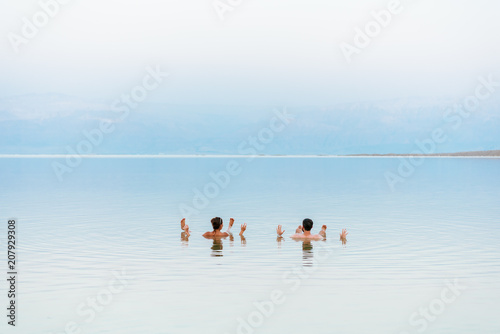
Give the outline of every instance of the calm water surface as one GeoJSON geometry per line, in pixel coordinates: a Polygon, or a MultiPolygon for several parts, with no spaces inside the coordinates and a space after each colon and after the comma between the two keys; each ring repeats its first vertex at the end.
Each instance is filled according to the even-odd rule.
{"type": "MultiPolygon", "coordinates": [[[[193,234],[187,239],[182,237],[179,222],[186,207],[193,207],[194,195],[212,181],[210,174],[225,170],[229,159],[87,159],[60,183],[51,168],[52,159],[0,159],[0,210],[4,228],[9,217],[18,218],[19,262],[18,326],[13,330],[2,320],[1,333],[62,333],[76,327],[84,333],[396,333],[432,333],[500,333],[500,291],[500,159],[428,159],[392,191],[383,176],[386,171],[396,171],[400,161],[396,159],[274,159],[236,160],[242,173],[230,177],[229,183],[187,218],[193,234]],[[202,238],[201,233],[210,230],[210,218],[222,216],[227,226],[230,216],[249,225],[243,240],[235,228],[233,238],[216,242],[202,238]],[[327,240],[308,243],[294,242],[289,237],[304,217],[313,218],[316,233],[322,224],[328,224],[327,240]],[[343,245],[337,238],[342,227],[349,230],[347,245],[343,245]],[[275,231],[277,223],[284,225],[286,238],[278,240],[275,231]],[[450,281],[459,286],[457,294],[446,288],[450,281]],[[449,304],[442,301],[443,293],[453,299],[449,304]],[[280,303],[269,302],[278,294],[280,303]],[[421,313],[430,309],[427,320],[421,313]]],[[[0,286],[3,292],[7,287],[5,280],[0,286]]]]}

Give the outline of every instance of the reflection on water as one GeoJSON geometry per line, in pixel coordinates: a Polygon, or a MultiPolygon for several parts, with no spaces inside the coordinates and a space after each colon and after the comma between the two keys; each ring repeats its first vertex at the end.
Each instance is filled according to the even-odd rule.
{"type": "Polygon", "coordinates": [[[188,244],[189,240],[189,236],[186,232],[182,232],[181,235],[181,242],[182,246],[187,247],[189,243],[188,244]]]}
{"type": "MultiPolygon", "coordinates": [[[[408,321],[409,316],[439,296],[447,280],[457,279],[469,288],[432,323],[425,333],[500,333],[500,323],[496,320],[500,309],[500,207],[497,202],[500,197],[500,161],[473,159],[429,159],[393,193],[385,182],[384,173],[399,166],[399,159],[257,159],[202,209],[190,218],[190,225],[199,232],[213,216],[231,216],[248,223],[247,235],[208,240],[196,233],[179,235],[180,204],[193,205],[193,189],[202,189],[212,171],[223,170],[228,162],[224,159],[121,160],[87,159],[60,184],[52,173],[50,162],[40,159],[0,160],[0,201],[4,215],[19,218],[20,281],[18,287],[23,299],[18,333],[62,333],[72,320],[81,327],[81,333],[140,333],[213,334],[237,332],[239,321],[255,310],[255,303],[264,303],[274,290],[286,291],[287,297],[254,333],[338,332],[343,333],[417,333],[408,321]],[[99,295],[122,267],[135,278],[89,322],[77,312],[78,306],[99,295]],[[276,223],[291,231],[306,217],[328,225],[328,239],[323,241],[292,241],[288,232],[284,238],[276,238],[276,223]],[[342,228],[349,230],[349,244],[346,239],[336,239],[342,228]],[[304,323],[304,317],[323,320],[304,323]]],[[[4,322],[0,324],[0,333],[14,333],[4,322]]]]}
{"type": "Polygon", "coordinates": [[[347,243],[347,238],[345,237],[340,237],[340,241],[341,241],[343,246],[345,246],[347,243]]]}
{"type": "Polygon", "coordinates": [[[326,240],[296,240],[295,238],[296,243],[302,243],[302,262],[303,266],[310,267],[314,265],[318,265],[318,260],[315,256],[319,258],[323,255],[319,254],[324,252],[329,253],[329,251],[327,247],[326,240]],[[315,252],[314,244],[319,246],[319,251],[315,252]]]}
{"type": "Polygon", "coordinates": [[[276,239],[278,248],[281,248],[282,246],[283,241],[284,243],[284,237],[280,236],[279,237],[278,235],[276,239]]]}
{"type": "Polygon", "coordinates": [[[215,257],[219,256],[223,256],[222,252],[223,248],[223,245],[222,238],[213,238],[213,243],[211,247],[212,251],[211,256],[215,256],[215,257]]]}
{"type": "MultiPolygon", "coordinates": [[[[204,238],[213,241],[210,248],[212,251],[210,256],[215,257],[223,257],[224,242],[229,238],[229,246],[234,248],[234,243],[235,239],[233,234],[230,232],[228,237],[206,237],[204,238]]],[[[181,232],[181,245],[186,248],[189,244],[189,239],[191,235],[185,232],[181,232]]],[[[243,235],[239,235],[238,238],[242,247],[246,247],[246,239],[243,235]]]]}
{"type": "Polygon", "coordinates": [[[304,240],[303,242],[302,240],[303,260],[303,265],[306,266],[312,266],[314,261],[313,260],[314,256],[313,247],[311,240],[304,240]]]}

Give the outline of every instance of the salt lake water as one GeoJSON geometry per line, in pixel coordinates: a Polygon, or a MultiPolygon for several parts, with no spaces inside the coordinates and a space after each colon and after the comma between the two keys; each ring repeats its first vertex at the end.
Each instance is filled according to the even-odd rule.
{"type": "Polygon", "coordinates": [[[0,158],[0,210],[3,262],[6,273],[6,241],[7,220],[12,217],[18,220],[18,315],[16,329],[6,325],[7,282],[0,283],[2,314],[1,333],[322,333],[500,333],[500,293],[500,159],[427,159],[392,190],[385,178],[386,171],[397,173],[399,158],[258,158],[251,161],[243,158],[86,159],[60,182],[52,168],[53,161],[64,163],[64,158],[20,159],[0,158]],[[328,225],[326,241],[296,242],[288,238],[305,217],[313,219],[316,233],[322,224],[328,225]],[[234,236],[218,242],[204,239],[201,234],[211,229],[210,218],[221,215],[226,227],[231,216],[235,218],[234,236]],[[220,180],[217,186],[212,176],[227,169],[228,162],[240,172],[220,180]],[[187,239],[182,236],[179,223],[184,214],[193,234],[187,239]],[[349,231],[346,246],[338,240],[341,227],[349,231]],[[277,239],[275,230],[280,223],[286,231],[284,240],[277,239]],[[237,227],[242,223],[249,224],[244,238],[240,238],[237,227]]]}

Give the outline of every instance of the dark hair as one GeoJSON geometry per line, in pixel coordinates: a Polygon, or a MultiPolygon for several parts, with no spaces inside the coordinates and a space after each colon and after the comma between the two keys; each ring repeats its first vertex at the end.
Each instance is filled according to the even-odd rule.
{"type": "Polygon", "coordinates": [[[311,219],[307,218],[305,219],[304,219],[302,224],[305,231],[310,231],[312,229],[313,225],[313,221],[311,219]]]}
{"type": "Polygon", "coordinates": [[[218,230],[222,224],[223,222],[222,218],[218,217],[216,217],[212,219],[211,222],[214,230],[218,230]]]}

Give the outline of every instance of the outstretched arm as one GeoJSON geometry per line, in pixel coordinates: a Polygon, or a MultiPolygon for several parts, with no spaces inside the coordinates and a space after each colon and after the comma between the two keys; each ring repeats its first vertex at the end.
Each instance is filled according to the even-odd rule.
{"type": "Polygon", "coordinates": [[[239,235],[242,236],[243,236],[243,234],[245,231],[247,227],[247,224],[245,223],[241,225],[241,229],[239,235]]]}
{"type": "Polygon", "coordinates": [[[230,218],[230,220],[228,228],[226,232],[229,234],[232,233],[230,232],[232,227],[233,227],[234,223],[234,219],[232,218],[230,218]]]}
{"type": "Polygon", "coordinates": [[[326,238],[326,232],[327,226],[325,225],[323,225],[321,231],[319,232],[319,236],[320,235],[324,238],[326,238]]]}

